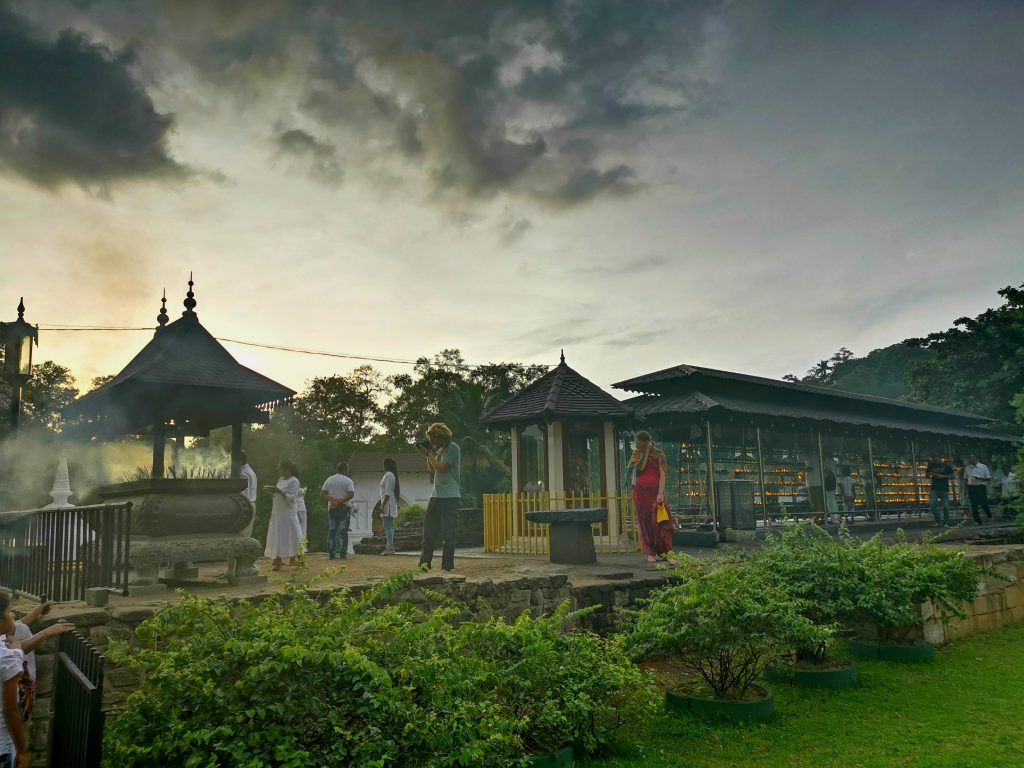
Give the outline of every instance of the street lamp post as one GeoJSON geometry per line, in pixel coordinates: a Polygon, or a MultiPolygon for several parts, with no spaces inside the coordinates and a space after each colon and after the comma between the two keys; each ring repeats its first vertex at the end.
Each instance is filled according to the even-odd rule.
{"type": "Polygon", "coordinates": [[[33,342],[38,346],[38,328],[29,324],[24,319],[25,306],[22,298],[18,306],[18,319],[14,322],[0,323],[0,340],[2,340],[4,351],[3,377],[11,386],[12,392],[11,397],[10,420],[12,431],[17,431],[20,422],[22,388],[32,375],[32,352],[33,342]]]}

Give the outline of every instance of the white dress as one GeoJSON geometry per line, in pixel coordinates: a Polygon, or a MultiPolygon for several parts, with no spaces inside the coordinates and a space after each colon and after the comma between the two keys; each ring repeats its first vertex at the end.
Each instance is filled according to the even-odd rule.
{"type": "Polygon", "coordinates": [[[296,500],[296,510],[300,525],[301,539],[305,543],[302,548],[302,554],[308,553],[308,515],[304,497],[306,488],[300,488],[300,492],[296,500]]]}
{"type": "Polygon", "coordinates": [[[273,504],[269,523],[265,553],[266,557],[279,558],[299,556],[302,536],[300,524],[297,514],[297,499],[301,491],[298,478],[292,477],[287,479],[281,477],[276,484],[280,492],[273,495],[273,504]]]}

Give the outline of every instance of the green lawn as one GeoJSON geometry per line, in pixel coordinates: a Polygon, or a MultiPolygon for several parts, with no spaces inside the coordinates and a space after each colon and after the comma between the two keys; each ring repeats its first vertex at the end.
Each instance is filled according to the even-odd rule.
{"type": "Polygon", "coordinates": [[[714,768],[829,768],[887,768],[891,766],[915,766],[921,768],[1024,768],[1024,622],[944,647],[931,665],[900,665],[878,662],[859,662],[860,686],[842,691],[805,691],[775,685],[776,713],[772,720],[758,724],[711,723],[679,715],[663,716],[638,732],[618,757],[584,763],[593,768],[631,768],[663,766],[714,768]]]}

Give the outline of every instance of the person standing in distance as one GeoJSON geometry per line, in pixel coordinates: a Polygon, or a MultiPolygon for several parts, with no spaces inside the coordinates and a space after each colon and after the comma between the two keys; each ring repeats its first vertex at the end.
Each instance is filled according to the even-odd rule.
{"type": "Polygon", "coordinates": [[[929,494],[931,510],[935,521],[935,526],[950,526],[949,505],[950,481],[954,479],[956,469],[949,463],[936,454],[929,462],[926,473],[930,480],[930,490],[929,494]],[[941,501],[942,511],[940,516],[939,507],[941,501]]]}
{"type": "Polygon", "coordinates": [[[455,536],[456,522],[461,500],[460,476],[461,470],[461,449],[452,439],[452,430],[444,423],[433,423],[426,430],[426,439],[417,443],[418,452],[425,458],[428,468],[433,474],[433,491],[424,518],[423,546],[419,563],[430,568],[438,536],[443,540],[441,569],[447,572],[454,571],[455,536]]]}
{"type": "Polygon", "coordinates": [[[337,462],[336,473],[325,480],[320,495],[328,504],[329,523],[328,528],[328,559],[335,559],[335,544],[337,539],[340,549],[339,556],[343,559],[347,557],[349,536],[349,529],[352,509],[349,503],[355,494],[354,483],[348,475],[349,469],[347,462],[337,462]]]}
{"type": "Polygon", "coordinates": [[[991,478],[990,472],[987,466],[980,463],[976,455],[972,454],[968,456],[968,465],[963,469],[967,485],[967,493],[972,515],[977,524],[981,526],[982,522],[979,512],[979,508],[984,510],[988,519],[992,520],[992,513],[989,506],[987,488],[988,483],[991,478]]]}
{"type": "MultiPolygon", "coordinates": [[[[248,525],[239,533],[246,538],[251,537],[256,514],[256,506],[258,490],[257,475],[248,463],[246,451],[242,450],[240,454],[241,467],[239,471],[239,478],[245,480],[247,484],[242,494],[251,502],[253,513],[248,525]]],[[[234,576],[237,562],[234,558],[229,560],[225,577],[234,576]]]]}

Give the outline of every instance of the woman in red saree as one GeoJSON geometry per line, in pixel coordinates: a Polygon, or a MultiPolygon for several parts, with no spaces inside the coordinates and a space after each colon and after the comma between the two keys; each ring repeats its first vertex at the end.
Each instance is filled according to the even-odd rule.
{"type": "Polygon", "coordinates": [[[633,490],[634,509],[641,547],[651,564],[661,558],[674,565],[674,561],[666,556],[672,549],[672,534],[674,527],[670,513],[667,521],[658,523],[657,518],[658,506],[663,505],[668,509],[665,493],[665,485],[668,473],[666,456],[653,442],[648,432],[642,430],[635,435],[635,446],[629,464],[630,472],[635,468],[635,484],[633,490]]]}

